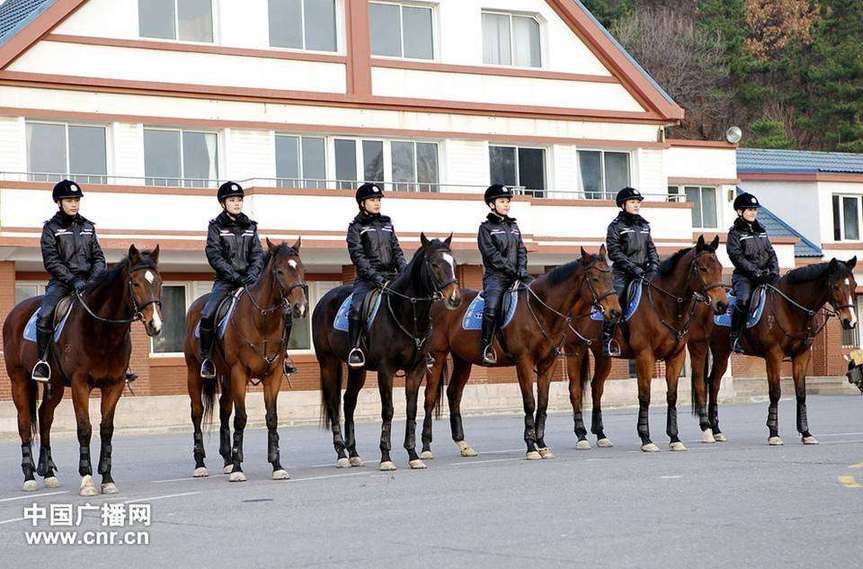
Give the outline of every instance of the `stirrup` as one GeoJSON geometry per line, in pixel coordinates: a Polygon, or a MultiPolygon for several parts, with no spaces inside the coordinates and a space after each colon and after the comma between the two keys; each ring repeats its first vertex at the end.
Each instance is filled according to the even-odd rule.
{"type": "Polygon", "coordinates": [[[621,354],[621,349],[619,343],[613,338],[611,338],[604,347],[605,354],[611,357],[619,357],[621,354]]]}
{"type": "Polygon", "coordinates": [[[433,355],[432,354],[427,352],[425,356],[426,364],[427,369],[431,369],[433,368],[435,363],[435,359],[433,355]]]}
{"type": "Polygon", "coordinates": [[[731,343],[731,352],[738,354],[744,354],[745,352],[742,346],[740,341],[740,337],[736,337],[731,343]]]}
{"type": "Polygon", "coordinates": [[[52,372],[50,364],[46,361],[40,358],[36,363],[31,371],[31,380],[41,383],[49,383],[50,381],[52,372]],[[37,370],[40,366],[44,366],[45,369],[47,369],[47,375],[37,375],[37,370]]]}
{"type": "Polygon", "coordinates": [[[286,375],[290,375],[296,373],[298,371],[292,360],[286,354],[283,360],[283,373],[286,375]]]}
{"type": "Polygon", "coordinates": [[[199,373],[201,378],[206,379],[213,379],[216,377],[215,368],[214,364],[210,358],[206,358],[202,361],[199,373]]]}
{"type": "Polygon", "coordinates": [[[355,369],[359,368],[364,367],[366,363],[364,354],[362,350],[358,347],[354,347],[348,354],[348,366],[355,369]]]}
{"type": "Polygon", "coordinates": [[[493,365],[497,363],[497,356],[491,344],[484,347],[482,354],[483,362],[488,365],[493,365]]]}

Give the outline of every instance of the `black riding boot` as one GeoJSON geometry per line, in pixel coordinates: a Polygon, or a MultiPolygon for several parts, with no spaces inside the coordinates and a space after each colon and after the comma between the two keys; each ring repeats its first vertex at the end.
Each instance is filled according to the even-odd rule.
{"type": "Polygon", "coordinates": [[[497,363],[497,357],[492,346],[494,330],[495,330],[496,319],[487,315],[483,315],[481,333],[481,351],[483,363],[487,365],[493,365],[497,363]]]}
{"type": "Polygon", "coordinates": [[[39,359],[35,365],[31,373],[31,380],[45,383],[50,381],[51,375],[51,369],[48,361],[50,344],[53,332],[53,330],[37,327],[37,352],[39,359]]]}
{"type": "Polygon", "coordinates": [[[615,338],[618,323],[617,319],[613,321],[603,321],[602,332],[602,345],[603,355],[611,357],[617,357],[621,355],[620,347],[615,338]]]}
{"type": "Polygon", "coordinates": [[[732,313],[731,326],[729,337],[730,347],[733,352],[741,354],[745,352],[740,344],[739,339],[748,318],[748,310],[745,309],[741,310],[736,306],[732,313]]]}
{"type": "Polygon", "coordinates": [[[360,346],[362,328],[363,324],[361,320],[349,318],[349,338],[351,349],[348,356],[348,365],[352,368],[360,368],[366,365],[365,356],[360,346]]]}
{"type": "Polygon", "coordinates": [[[214,330],[207,327],[202,322],[199,328],[201,356],[202,361],[200,369],[200,376],[204,379],[212,379],[216,377],[216,371],[215,366],[211,358],[214,338],[214,330]]]}

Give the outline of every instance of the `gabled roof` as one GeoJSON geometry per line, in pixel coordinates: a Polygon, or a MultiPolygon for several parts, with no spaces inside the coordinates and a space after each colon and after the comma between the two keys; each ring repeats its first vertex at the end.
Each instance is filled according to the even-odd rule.
{"type": "MultiPolygon", "coordinates": [[[[799,232],[768,209],[762,205],[759,209],[758,219],[767,231],[769,236],[790,237],[799,239],[795,245],[795,257],[812,257],[819,258],[823,256],[822,250],[814,243],[806,238],[799,232]]],[[[746,190],[738,186],[737,193],[741,193],[746,190]]]]}
{"type": "Polygon", "coordinates": [[[30,23],[45,9],[55,0],[7,0],[0,5],[0,45],[6,42],[7,39],[13,36],[21,29],[30,23]]]}
{"type": "Polygon", "coordinates": [[[764,149],[751,148],[737,148],[737,166],[738,172],[751,173],[769,173],[773,172],[792,173],[863,173],[863,154],[810,151],[764,149]]]}

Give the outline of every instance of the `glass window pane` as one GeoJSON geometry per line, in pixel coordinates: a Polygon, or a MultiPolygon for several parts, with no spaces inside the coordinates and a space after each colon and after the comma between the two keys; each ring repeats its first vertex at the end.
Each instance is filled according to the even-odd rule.
{"type": "Polygon", "coordinates": [[[83,179],[79,178],[79,182],[90,183],[99,183],[104,181],[104,177],[107,173],[105,127],[69,126],[69,166],[71,174],[86,175],[83,179]]]}
{"type": "Polygon", "coordinates": [[[145,170],[148,185],[178,185],[181,176],[180,155],[180,131],[173,131],[145,129],[144,134],[145,170]]]}
{"type": "MultiPolygon", "coordinates": [[[[393,182],[412,182],[416,181],[414,146],[413,142],[391,142],[392,160],[392,176],[393,182]]],[[[395,185],[395,191],[414,191],[416,188],[412,185],[405,184],[395,185]]]]}
{"type": "Polygon", "coordinates": [[[364,181],[383,182],[384,178],[383,169],[383,141],[373,141],[364,140],[362,143],[364,174],[364,181]]]}
{"type": "Polygon", "coordinates": [[[514,56],[514,65],[520,66],[541,67],[540,31],[539,24],[533,17],[514,17],[512,18],[513,30],[514,56]]]}
{"type": "Polygon", "coordinates": [[[138,0],[139,31],[139,35],[143,37],[166,39],[176,39],[175,20],[175,0],[138,0]]]}
{"type": "Polygon", "coordinates": [[[268,14],[269,18],[269,38],[271,46],[277,47],[301,49],[303,47],[302,14],[301,0],[269,0],[268,14]]]}
{"type": "MultiPolygon", "coordinates": [[[[66,135],[66,125],[56,124],[27,123],[27,144],[28,172],[43,174],[67,174],[66,135]]],[[[56,179],[60,176],[30,176],[36,180],[56,179]]]]}
{"type": "Polygon", "coordinates": [[[303,186],[313,188],[324,187],[326,175],[325,143],[324,138],[314,137],[302,137],[302,168],[303,186]]]}
{"type": "Polygon", "coordinates": [[[858,202],[858,198],[854,197],[843,197],[844,234],[844,238],[847,240],[859,240],[858,202]]]}
{"type": "Polygon", "coordinates": [[[310,324],[307,311],[305,316],[301,318],[293,317],[287,349],[289,350],[306,350],[311,349],[310,324]]]}
{"type": "Polygon", "coordinates": [[[336,177],[339,181],[338,186],[339,189],[351,189],[356,185],[357,173],[356,150],[356,143],[354,140],[340,139],[336,139],[334,143],[335,149],[336,171],[336,177]]]}
{"type": "MultiPolygon", "coordinates": [[[[518,151],[519,176],[518,185],[530,190],[541,190],[545,189],[545,167],[544,163],[545,151],[541,149],[520,148],[518,151]]],[[[531,192],[531,196],[542,197],[542,192],[531,192]]]]}
{"type": "Polygon", "coordinates": [[[483,60],[485,64],[510,65],[512,62],[510,41],[510,18],[506,15],[483,13],[483,60]]]}
{"type": "Polygon", "coordinates": [[[433,42],[432,9],[426,8],[403,6],[403,15],[404,57],[408,58],[427,59],[433,59],[433,42]]]}
{"type": "Polygon", "coordinates": [[[619,190],[630,185],[629,160],[629,154],[626,153],[604,152],[605,164],[605,190],[607,199],[611,199],[619,190]]]}
{"type": "Polygon", "coordinates": [[[579,165],[582,189],[585,193],[586,199],[603,199],[601,153],[597,151],[578,151],[579,165]]]}
{"type": "Polygon", "coordinates": [[[199,187],[207,187],[207,180],[215,180],[219,177],[216,166],[217,160],[216,135],[212,133],[191,132],[183,131],[183,177],[188,185],[199,187]]]}
{"type": "Polygon", "coordinates": [[[186,41],[213,42],[213,24],[211,0],[177,0],[177,5],[179,28],[178,39],[186,41]]]}
{"type": "Polygon", "coordinates": [[[702,219],[702,207],[700,193],[700,189],[697,187],[686,187],[685,190],[687,202],[692,203],[692,224],[693,228],[700,228],[704,227],[702,219]]]}
{"type": "Polygon", "coordinates": [[[275,138],[276,150],[276,169],[277,185],[280,187],[301,187],[302,185],[299,180],[301,176],[300,172],[299,149],[299,138],[294,136],[286,136],[278,135],[275,138]]]}
{"type": "Polygon", "coordinates": [[[841,232],[841,222],[839,202],[840,202],[840,196],[832,196],[833,214],[834,241],[839,241],[842,239],[841,232]]]}
{"type": "Polygon", "coordinates": [[[492,184],[501,184],[513,186],[517,185],[516,174],[516,152],[515,147],[489,146],[491,181],[492,184]]]}
{"type": "Polygon", "coordinates": [[[305,48],[310,50],[327,51],[336,51],[336,23],[335,0],[305,0],[304,5],[305,35],[305,48]]]}
{"type": "Polygon", "coordinates": [[[15,283],[15,303],[17,304],[25,300],[42,294],[42,292],[39,285],[31,283],[15,283]]]}
{"type": "Polygon", "coordinates": [[[416,143],[416,150],[417,174],[417,182],[428,184],[419,186],[419,191],[439,191],[438,180],[438,146],[434,143],[416,143]]]}
{"type": "Polygon", "coordinates": [[[400,7],[396,5],[371,3],[370,9],[371,47],[373,55],[402,57],[401,38],[401,28],[400,7]]]}
{"type": "Polygon", "coordinates": [[[703,226],[707,228],[717,228],[716,188],[705,187],[701,189],[702,209],[703,226]]]}
{"type": "Polygon", "coordinates": [[[185,300],[185,286],[163,285],[161,291],[161,301],[162,305],[161,314],[163,321],[163,326],[161,332],[158,336],[153,337],[152,349],[153,353],[178,353],[183,351],[183,344],[185,328],[185,315],[186,311],[185,300]]]}

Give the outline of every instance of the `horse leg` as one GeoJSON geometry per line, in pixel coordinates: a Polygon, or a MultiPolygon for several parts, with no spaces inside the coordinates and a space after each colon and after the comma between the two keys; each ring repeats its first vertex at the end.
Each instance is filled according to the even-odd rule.
{"type": "Polygon", "coordinates": [[[674,451],[683,451],[688,450],[679,438],[677,408],[678,388],[679,378],[685,359],[686,352],[683,349],[678,354],[666,361],[667,406],[667,424],[666,433],[670,440],[670,449],[674,451]]]}
{"type": "Polygon", "coordinates": [[[72,391],[73,405],[76,418],[79,447],[79,474],[82,478],[79,494],[86,497],[95,496],[98,492],[92,478],[92,468],[90,450],[90,444],[92,433],[92,428],[89,415],[89,397],[90,391],[85,374],[74,374],[72,380],[72,391]]]}
{"type": "Polygon", "coordinates": [[[231,370],[231,392],[234,409],[234,426],[233,441],[231,452],[232,469],[229,478],[229,482],[245,482],[247,478],[242,470],[244,429],[247,423],[247,415],[245,405],[245,400],[247,385],[247,375],[241,365],[235,364],[231,370]]]}
{"type": "Polygon", "coordinates": [[[365,383],[366,375],[366,371],[362,369],[358,370],[349,370],[348,377],[348,382],[344,398],[345,428],[346,444],[349,457],[349,466],[354,467],[359,467],[364,466],[364,462],[359,455],[356,447],[355,424],[354,417],[358,399],[359,393],[365,383]]]}
{"type": "Polygon", "coordinates": [[[540,455],[544,459],[548,459],[557,458],[544,441],[545,427],[551,379],[551,369],[553,365],[539,375],[537,382],[537,408],[535,418],[535,425],[537,449],[540,455]]]}
{"type": "Polygon", "coordinates": [[[708,401],[708,420],[714,437],[716,442],[727,442],[727,437],[721,431],[718,416],[718,399],[721,386],[722,378],[729,364],[730,352],[727,341],[722,343],[722,347],[712,346],[713,357],[713,362],[708,377],[709,384],[708,401]]]}
{"type": "Polygon", "coordinates": [[[591,431],[597,438],[597,446],[601,448],[608,448],[614,446],[604,431],[601,401],[604,389],[605,382],[610,373],[612,365],[612,359],[609,357],[595,357],[595,370],[591,381],[592,395],[592,422],[591,431]]]}
{"type": "Polygon", "coordinates": [[[408,453],[410,469],[424,469],[426,466],[416,453],[416,419],[418,403],[418,391],[426,369],[424,363],[412,371],[406,374],[405,381],[406,413],[405,438],[404,447],[408,453]]]}
{"type": "Polygon", "coordinates": [[[534,416],[536,405],[533,394],[533,385],[534,363],[528,358],[521,358],[517,364],[517,376],[523,400],[524,422],[524,439],[527,448],[526,455],[526,460],[537,460],[543,458],[538,450],[536,442],[536,431],[535,427],[534,416]]]}
{"type": "Polygon", "coordinates": [[[112,453],[112,440],[114,429],[114,416],[117,404],[125,386],[125,381],[117,381],[101,389],[100,454],[98,466],[98,472],[102,477],[101,490],[103,494],[118,494],[118,489],[112,477],[111,469],[112,453]]]}
{"type": "Polygon", "coordinates": [[[807,350],[793,358],[792,366],[797,406],[797,430],[801,435],[803,444],[811,445],[818,444],[818,440],[809,431],[806,402],[806,373],[811,355],[811,351],[807,350]]]}
{"type": "Polygon", "coordinates": [[[194,477],[208,477],[208,471],[205,465],[205,458],[206,454],[204,445],[201,425],[204,411],[204,407],[202,399],[202,387],[200,375],[193,367],[187,367],[187,387],[190,398],[191,416],[191,420],[193,424],[193,457],[195,461],[194,477]]]}
{"type": "Polygon", "coordinates": [[[324,413],[324,425],[329,425],[332,435],[334,449],[337,455],[337,467],[341,468],[350,466],[345,448],[345,442],[342,436],[340,417],[340,412],[342,381],[343,374],[341,361],[331,355],[322,355],[319,361],[322,398],[322,413],[324,413]]]}
{"type": "Polygon", "coordinates": [[[707,414],[706,400],[705,369],[707,360],[708,344],[704,342],[690,342],[687,346],[690,355],[691,369],[691,412],[698,417],[700,427],[702,431],[702,443],[716,443],[707,414]]]}
{"type": "Polygon", "coordinates": [[[773,446],[785,444],[779,435],[778,412],[778,406],[781,395],[781,388],[780,379],[782,354],[772,350],[766,357],[769,395],[769,405],[767,422],[767,426],[769,430],[769,436],[768,443],[773,446]]]}
{"type": "Polygon", "coordinates": [[[449,384],[447,388],[447,395],[450,412],[450,422],[452,438],[459,450],[462,457],[474,457],[478,456],[478,452],[465,441],[460,406],[463,395],[463,392],[470,375],[472,364],[466,360],[464,360],[453,355],[453,370],[449,384]]]}
{"type": "Polygon", "coordinates": [[[439,395],[441,388],[441,384],[444,380],[443,374],[446,363],[446,353],[439,353],[435,355],[433,367],[429,371],[426,376],[427,378],[424,399],[424,410],[425,412],[422,433],[422,451],[419,457],[423,460],[433,459],[433,454],[430,447],[433,439],[433,420],[436,406],[439,405],[439,395]]]}
{"type": "Polygon", "coordinates": [[[587,433],[583,418],[583,390],[585,379],[581,376],[583,359],[588,357],[586,350],[577,350],[574,354],[566,357],[566,367],[569,386],[569,393],[571,406],[573,410],[574,432],[577,437],[576,449],[585,450],[592,448],[587,438],[587,433]]]}
{"type": "Polygon", "coordinates": [[[32,443],[35,427],[34,422],[36,418],[33,411],[36,405],[35,401],[38,394],[38,387],[24,372],[16,373],[11,378],[12,394],[17,412],[19,437],[21,441],[21,448],[22,460],[21,465],[24,478],[23,490],[29,492],[37,490],[38,486],[34,475],[36,468],[32,454],[32,443]]]}
{"type": "MultiPolygon", "coordinates": [[[[230,381],[226,380],[222,382],[222,387],[219,399],[220,433],[220,444],[219,449],[220,455],[223,459],[223,472],[227,474],[231,474],[233,467],[232,459],[231,442],[230,420],[233,410],[233,404],[231,396],[230,381]]],[[[217,378],[209,381],[221,381],[217,378]]]]}
{"type": "Polygon", "coordinates": [[[265,378],[263,383],[263,387],[266,415],[266,424],[268,431],[268,460],[271,464],[273,469],[272,476],[272,480],[285,480],[289,479],[289,474],[280,463],[280,451],[279,446],[278,423],[277,403],[282,377],[280,368],[278,371],[265,378]]]}
{"type": "Polygon", "coordinates": [[[392,420],[394,412],[392,391],[393,389],[393,375],[391,371],[386,369],[380,369],[377,374],[378,385],[381,402],[381,412],[382,424],[380,442],[379,446],[381,454],[379,469],[382,471],[392,471],[398,469],[392,461],[390,456],[392,420]]]}
{"type": "Polygon", "coordinates": [[[51,394],[48,398],[47,390],[39,409],[40,451],[37,473],[44,477],[45,487],[52,488],[60,487],[60,483],[55,474],[56,466],[53,461],[51,451],[50,432],[54,417],[54,413],[63,396],[64,386],[61,384],[52,386],[51,394]]]}
{"type": "Polygon", "coordinates": [[[637,431],[642,443],[641,450],[644,452],[655,452],[660,449],[650,440],[649,425],[649,408],[651,396],[651,383],[652,377],[655,367],[655,358],[652,352],[647,349],[637,355],[636,361],[638,388],[639,409],[637,427],[637,431]]]}

